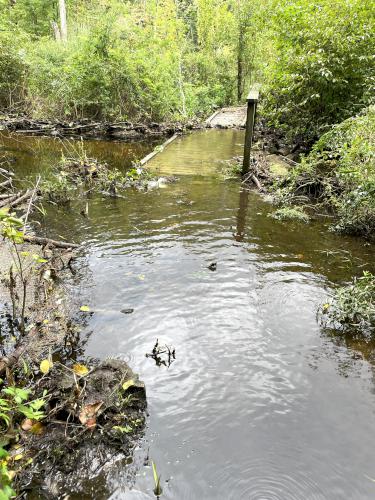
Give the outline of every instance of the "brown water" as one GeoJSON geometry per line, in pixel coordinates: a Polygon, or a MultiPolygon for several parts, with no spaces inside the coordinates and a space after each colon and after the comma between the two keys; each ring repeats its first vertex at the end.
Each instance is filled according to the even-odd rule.
{"type": "MultiPolygon", "coordinates": [[[[176,500],[205,499],[298,500],[375,499],[375,453],[374,438],[375,414],[374,343],[326,334],[319,329],[315,311],[333,287],[374,266],[374,249],[362,241],[332,235],[321,221],[306,225],[278,222],[266,216],[273,209],[256,193],[243,192],[237,182],[223,182],[218,176],[183,176],[178,183],[147,193],[128,191],[125,199],[90,198],[88,219],[79,215],[79,200],[69,212],[50,206],[46,220],[52,237],[58,235],[86,244],[87,254],[82,260],[82,268],[87,265],[86,282],[81,283],[83,300],[95,311],[87,327],[86,355],[98,357],[114,356],[127,360],[147,385],[149,419],[145,439],[135,454],[133,464],[118,463],[90,482],[86,493],[71,498],[154,499],[151,467],[142,465],[146,454],[154,460],[162,477],[163,498],[176,500]],[[176,360],[169,368],[159,367],[144,354],[151,351],[156,339],[176,348],[176,360]],[[206,269],[211,262],[217,262],[217,271],[206,269]],[[121,314],[122,309],[134,308],[133,314],[121,314]]],[[[33,152],[35,140],[44,145],[35,153],[41,165],[52,161],[51,142],[45,139],[22,138],[22,143],[33,152]]],[[[102,152],[115,164],[131,145],[96,142],[102,152]]],[[[16,168],[23,172],[36,166],[20,155],[16,168]]],[[[218,158],[228,154],[218,133],[216,144],[218,158]]],[[[191,145],[192,158],[199,157],[202,148],[191,145]]],[[[242,143],[239,132],[234,143],[242,143]]]]}

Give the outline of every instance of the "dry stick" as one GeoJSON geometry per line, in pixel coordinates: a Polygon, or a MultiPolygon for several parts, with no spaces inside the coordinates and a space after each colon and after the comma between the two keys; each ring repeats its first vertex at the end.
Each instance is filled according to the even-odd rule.
{"type": "Polygon", "coordinates": [[[45,245],[49,244],[56,247],[61,248],[78,248],[81,246],[80,245],[72,243],[53,240],[48,238],[28,235],[24,235],[24,240],[31,243],[37,243],[35,244],[45,245]]]}
{"type": "Polygon", "coordinates": [[[261,192],[263,188],[261,184],[257,177],[253,174],[251,173],[245,177],[242,182],[243,183],[247,182],[250,178],[253,182],[261,192]]]}
{"type": "Polygon", "coordinates": [[[3,194],[0,194],[0,200],[5,200],[12,197],[13,195],[14,197],[14,193],[7,193],[3,194]]]}
{"type": "Polygon", "coordinates": [[[34,197],[35,197],[37,189],[41,179],[41,176],[39,175],[33,192],[30,198],[27,211],[26,214],[23,229],[23,233],[25,233],[29,214],[30,212],[34,197]]]}
{"type": "Polygon", "coordinates": [[[31,190],[27,190],[24,194],[10,203],[8,204],[10,208],[16,207],[18,205],[31,196],[32,192],[31,190]]]}
{"type": "Polygon", "coordinates": [[[0,208],[2,208],[9,205],[9,203],[15,200],[20,196],[22,192],[19,192],[9,197],[4,201],[0,202],[0,208]]]}
{"type": "Polygon", "coordinates": [[[7,180],[1,183],[0,184],[0,188],[3,188],[11,184],[12,184],[12,179],[7,179],[7,180]]]}

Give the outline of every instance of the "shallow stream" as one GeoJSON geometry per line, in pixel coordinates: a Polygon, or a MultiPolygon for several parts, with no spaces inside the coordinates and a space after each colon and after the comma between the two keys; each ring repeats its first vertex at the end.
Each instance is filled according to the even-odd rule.
{"type": "MultiPolygon", "coordinates": [[[[86,339],[85,355],[102,358],[109,356],[124,358],[146,383],[149,417],[146,435],[130,464],[117,463],[88,483],[87,498],[138,499],[154,498],[151,466],[144,464],[147,456],[155,462],[162,477],[163,498],[177,500],[336,500],[363,500],[375,498],[375,370],[375,343],[323,333],[316,320],[316,310],[334,287],[375,266],[374,249],[362,241],[330,234],[325,220],[308,224],[278,222],[268,217],[273,208],[256,193],[243,191],[238,181],[225,181],[210,168],[214,159],[208,156],[201,167],[206,175],[181,175],[178,182],[148,193],[129,190],[123,199],[92,197],[89,201],[89,217],[79,215],[84,202],[76,201],[70,209],[47,206],[46,225],[50,235],[84,243],[87,250],[81,262],[85,275],[81,283],[82,299],[94,311],[83,334],[86,339]],[[175,348],[176,359],[169,367],[156,365],[153,359],[145,357],[157,341],[175,348]],[[217,262],[216,271],[207,267],[217,262]],[[130,315],[120,311],[134,309],[130,315]]],[[[62,146],[52,139],[3,136],[2,142],[15,156],[14,168],[20,176],[50,168],[62,146]]],[[[153,145],[95,141],[88,143],[89,152],[118,167],[128,167],[134,157],[141,157],[151,150],[153,145]]],[[[206,140],[222,160],[241,152],[242,132],[232,132],[231,141],[223,141],[223,131],[211,131],[206,140]]],[[[204,142],[198,132],[199,146],[192,141],[191,155],[199,160],[204,142]]],[[[166,170],[172,174],[174,157],[169,155],[166,170]]]]}

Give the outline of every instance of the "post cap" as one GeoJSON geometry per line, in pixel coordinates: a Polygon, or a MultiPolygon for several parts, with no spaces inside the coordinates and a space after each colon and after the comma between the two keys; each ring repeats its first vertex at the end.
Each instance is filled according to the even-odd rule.
{"type": "Polygon", "coordinates": [[[247,102],[257,102],[259,99],[259,94],[260,84],[254,84],[251,88],[249,93],[247,97],[247,102]]]}

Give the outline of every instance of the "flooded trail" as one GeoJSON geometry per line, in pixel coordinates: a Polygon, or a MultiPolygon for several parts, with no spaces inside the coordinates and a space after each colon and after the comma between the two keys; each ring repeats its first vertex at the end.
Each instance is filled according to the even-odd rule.
{"type": "MultiPolygon", "coordinates": [[[[374,265],[374,250],[362,241],[332,235],[321,221],[305,225],[275,221],[267,216],[273,208],[256,194],[242,191],[238,182],[225,182],[212,171],[210,176],[183,175],[176,184],[147,193],[128,191],[125,200],[93,197],[89,200],[89,217],[84,219],[74,207],[67,212],[57,207],[49,207],[46,220],[51,236],[58,235],[86,244],[87,254],[81,265],[87,269],[82,287],[82,297],[94,312],[83,334],[86,338],[86,355],[102,358],[110,356],[125,359],[147,384],[149,423],[144,441],[136,452],[133,463],[114,465],[88,483],[87,498],[136,499],[154,499],[152,473],[149,465],[144,465],[147,456],[155,462],[162,477],[163,498],[174,500],[260,499],[274,500],[373,499],[375,494],[375,450],[373,439],[375,401],[374,370],[374,343],[327,334],[321,331],[316,320],[316,310],[333,286],[374,265]],[[156,365],[146,354],[152,350],[156,340],[176,349],[176,359],[169,367],[156,365]],[[218,263],[215,271],[208,269],[211,263],[218,263]],[[120,312],[134,309],[130,315],[120,312]]],[[[210,139],[222,156],[229,154],[218,130],[210,139]]],[[[101,147],[114,157],[115,143],[102,143],[101,147]]],[[[15,166],[21,170],[26,168],[27,160],[21,156],[15,166]]],[[[230,144],[241,145],[242,133],[237,133],[230,144]]],[[[32,147],[33,138],[21,138],[32,147]]],[[[37,158],[50,162],[41,151],[37,158]]],[[[173,157],[165,168],[173,170],[173,157]]],[[[200,143],[192,153],[199,155],[200,143]]]]}

